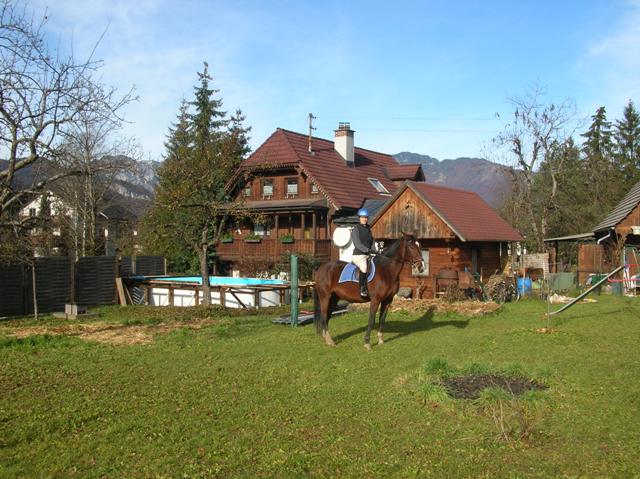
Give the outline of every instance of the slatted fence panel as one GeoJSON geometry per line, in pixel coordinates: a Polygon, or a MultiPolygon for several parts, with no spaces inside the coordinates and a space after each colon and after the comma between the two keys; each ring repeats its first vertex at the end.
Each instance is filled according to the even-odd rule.
{"type": "MultiPolygon", "coordinates": [[[[65,257],[45,257],[36,259],[36,289],[39,313],[49,313],[59,311],[64,311],[64,305],[70,302],[71,286],[71,262],[69,258],[65,257]]],[[[25,280],[26,292],[26,314],[33,314],[33,298],[31,274],[31,269],[27,267],[25,280]]]]}
{"type": "Polygon", "coordinates": [[[133,275],[133,258],[130,256],[122,257],[119,263],[119,273],[120,277],[127,277],[133,275]]]}
{"type": "Polygon", "coordinates": [[[23,265],[12,265],[0,267],[0,316],[17,316],[25,314],[25,273],[23,265]]]}
{"type": "Polygon", "coordinates": [[[116,290],[115,279],[117,271],[117,259],[113,256],[100,256],[96,257],[86,257],[80,258],[77,264],[77,303],[81,305],[95,305],[114,304],[116,301],[116,290]]]}
{"type": "Polygon", "coordinates": [[[135,259],[135,274],[144,276],[165,275],[165,266],[164,257],[160,256],[136,256],[135,259]]]}

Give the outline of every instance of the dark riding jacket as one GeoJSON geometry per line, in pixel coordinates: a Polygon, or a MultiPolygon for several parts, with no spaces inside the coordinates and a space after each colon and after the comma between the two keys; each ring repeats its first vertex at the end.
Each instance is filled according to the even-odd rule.
{"type": "Polygon", "coordinates": [[[376,252],[372,249],[374,242],[370,227],[367,223],[367,225],[357,224],[353,229],[351,233],[351,238],[354,245],[353,255],[366,255],[376,252]]]}

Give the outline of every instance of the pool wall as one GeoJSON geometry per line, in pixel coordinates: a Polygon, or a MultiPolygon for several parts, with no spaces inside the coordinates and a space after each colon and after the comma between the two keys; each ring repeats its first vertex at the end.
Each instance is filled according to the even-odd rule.
{"type": "MultiPolygon", "coordinates": [[[[277,306],[289,303],[289,290],[258,290],[247,288],[239,288],[235,287],[227,289],[216,290],[216,286],[212,286],[212,291],[211,296],[212,304],[224,304],[224,306],[232,308],[253,307],[262,307],[277,306]],[[223,300],[220,299],[224,296],[223,300]]],[[[204,296],[200,288],[194,289],[189,289],[173,288],[154,285],[150,290],[149,299],[149,304],[160,306],[195,306],[202,303],[204,296]]]]}

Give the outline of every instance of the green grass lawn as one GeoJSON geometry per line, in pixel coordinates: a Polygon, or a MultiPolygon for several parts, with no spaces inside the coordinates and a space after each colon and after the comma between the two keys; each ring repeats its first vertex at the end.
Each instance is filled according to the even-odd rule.
{"type": "MultiPolygon", "coordinates": [[[[634,477],[640,476],[640,298],[600,296],[596,304],[579,304],[552,320],[553,334],[540,334],[547,303],[531,300],[508,305],[485,318],[394,312],[388,318],[384,344],[367,353],[362,346],[366,314],[353,312],[333,319],[329,326],[338,347],[326,347],[310,325],[297,328],[270,324],[275,313],[224,316],[222,311],[105,307],[96,321],[132,326],[177,320],[187,326],[204,320],[200,329],[180,328],[156,335],[152,343],[123,345],[94,342],[68,335],[40,335],[17,339],[6,335],[7,329],[34,323],[28,320],[0,323],[6,334],[0,337],[0,477],[167,477],[634,477]],[[533,434],[507,443],[499,437],[494,420],[469,400],[453,400],[444,404],[424,400],[418,390],[426,361],[441,357],[454,367],[477,363],[498,369],[519,366],[533,376],[548,376],[548,403],[537,418],[533,434]]],[[[47,318],[37,324],[56,325],[67,323],[47,318]]]]}

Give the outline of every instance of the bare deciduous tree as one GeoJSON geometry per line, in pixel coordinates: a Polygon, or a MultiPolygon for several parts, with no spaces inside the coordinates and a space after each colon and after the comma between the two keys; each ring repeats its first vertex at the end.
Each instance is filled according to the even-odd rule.
{"type": "Polygon", "coordinates": [[[513,189],[506,208],[513,217],[509,218],[526,236],[530,247],[536,252],[544,249],[544,239],[548,231],[548,216],[553,206],[554,199],[558,192],[557,176],[562,170],[562,155],[556,155],[558,145],[564,144],[571,136],[576,107],[574,101],[566,100],[559,104],[542,104],[543,90],[537,86],[532,88],[523,96],[511,98],[510,102],[515,108],[513,119],[493,141],[498,148],[506,149],[507,158],[512,164],[513,189]],[[536,173],[544,163],[548,167],[551,180],[551,189],[544,199],[545,205],[535,204],[539,200],[534,193],[536,173]]]}
{"type": "Polygon", "coordinates": [[[15,2],[10,0],[3,0],[0,4],[0,157],[5,158],[0,168],[0,227],[21,227],[30,220],[16,215],[20,206],[30,195],[43,191],[47,186],[61,178],[78,173],[76,169],[68,167],[60,153],[60,148],[65,132],[82,116],[90,116],[106,120],[117,118],[119,110],[133,99],[131,92],[119,97],[114,88],[107,88],[91,77],[102,64],[90,58],[82,62],[48,49],[42,30],[47,17],[38,22],[15,2]],[[30,170],[30,180],[26,185],[20,181],[20,173],[30,170]]]}
{"type": "Polygon", "coordinates": [[[76,176],[59,180],[52,190],[64,203],[69,209],[69,216],[65,216],[67,228],[71,235],[71,246],[78,256],[98,254],[96,232],[98,214],[112,203],[118,181],[125,174],[135,175],[139,148],[133,139],[117,137],[113,134],[120,130],[121,124],[117,119],[97,118],[93,115],[80,114],[79,119],[63,132],[64,142],[58,151],[68,169],[78,172],[76,176]]]}

